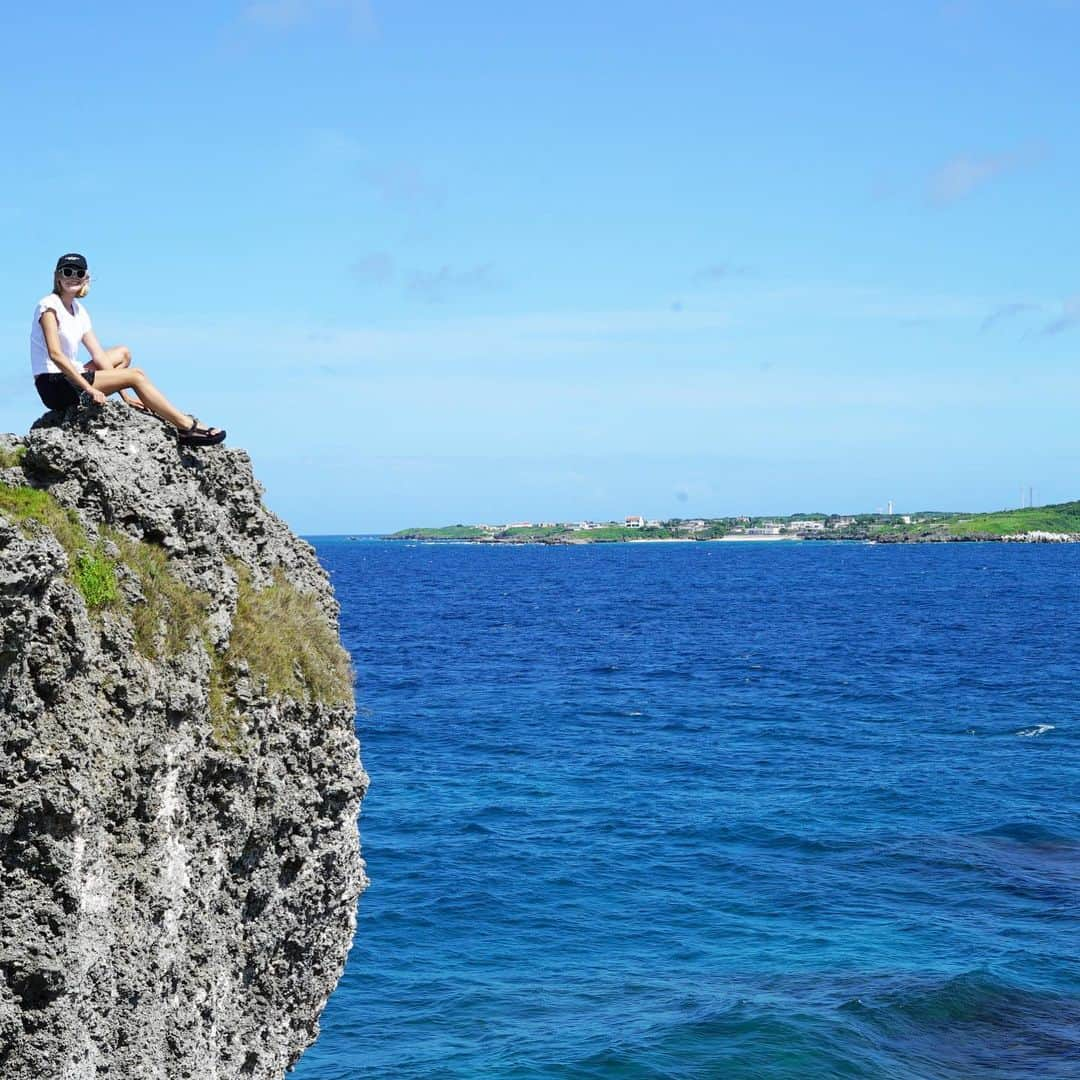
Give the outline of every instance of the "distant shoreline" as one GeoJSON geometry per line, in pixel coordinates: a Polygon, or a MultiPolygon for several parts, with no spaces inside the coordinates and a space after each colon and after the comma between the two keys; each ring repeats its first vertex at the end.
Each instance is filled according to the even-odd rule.
{"type": "Polygon", "coordinates": [[[624,522],[556,522],[470,525],[466,524],[405,529],[383,537],[390,540],[508,544],[535,543],[553,545],[575,545],[595,543],[679,543],[723,541],[729,542],[856,541],[879,543],[1006,542],[1039,543],[1080,543],[1080,501],[1066,503],[986,513],[969,513],[930,511],[908,514],[882,513],[854,515],[806,514],[763,517],[739,517],[650,520],[640,516],[628,516],[624,522]]]}
{"type": "Polygon", "coordinates": [[[542,538],[458,538],[386,535],[370,537],[377,540],[439,545],[522,546],[562,546],[566,547],[627,544],[711,544],[715,543],[742,544],[791,544],[795,543],[834,544],[906,545],[917,544],[998,543],[1054,545],[1080,543],[1080,534],[1059,535],[1050,538],[1033,535],[984,535],[969,535],[912,537],[808,536],[729,536],[697,539],[691,538],[636,538],[599,540],[542,538]]]}

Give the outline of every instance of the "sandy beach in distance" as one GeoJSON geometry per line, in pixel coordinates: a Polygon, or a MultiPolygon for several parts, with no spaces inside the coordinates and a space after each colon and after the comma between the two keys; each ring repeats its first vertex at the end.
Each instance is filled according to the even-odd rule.
{"type": "Polygon", "coordinates": [[[797,541],[801,538],[787,535],[753,535],[735,534],[712,538],[705,542],[790,542],[797,541]]]}

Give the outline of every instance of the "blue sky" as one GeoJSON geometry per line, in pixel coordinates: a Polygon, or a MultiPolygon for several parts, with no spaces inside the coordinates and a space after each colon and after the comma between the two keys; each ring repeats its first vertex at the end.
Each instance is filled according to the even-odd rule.
{"type": "Polygon", "coordinates": [[[173,6],[110,2],[66,7],[46,28],[30,5],[1,17],[0,197],[3,382],[0,428],[22,432],[41,411],[28,374],[29,318],[60,252],[85,251],[96,277],[88,305],[103,344],[124,343],[178,405],[230,430],[229,443],[249,449],[271,505],[302,533],[379,531],[455,522],[824,511],[1018,506],[1022,484],[1042,503],[1079,497],[1080,284],[1074,207],[1080,180],[1075,42],[1080,39],[1080,5],[1062,0],[733,4],[693,0],[523,4],[421,0],[196,1],[173,6]]]}

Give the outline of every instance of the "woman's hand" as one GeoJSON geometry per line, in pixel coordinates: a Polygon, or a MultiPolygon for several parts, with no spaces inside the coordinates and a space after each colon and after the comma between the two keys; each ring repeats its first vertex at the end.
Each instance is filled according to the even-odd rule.
{"type": "Polygon", "coordinates": [[[106,404],[106,395],[101,391],[91,386],[88,392],[91,399],[95,404],[100,406],[106,404]]]}

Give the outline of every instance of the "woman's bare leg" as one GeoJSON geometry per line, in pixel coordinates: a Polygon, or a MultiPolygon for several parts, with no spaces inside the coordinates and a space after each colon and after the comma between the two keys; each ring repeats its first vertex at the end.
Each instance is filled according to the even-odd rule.
{"type": "Polygon", "coordinates": [[[126,346],[121,345],[109,348],[104,351],[104,362],[101,369],[105,370],[130,367],[132,356],[130,349],[126,346]]]}
{"type": "Polygon", "coordinates": [[[161,391],[156,388],[142,369],[136,367],[101,369],[95,373],[93,386],[106,394],[131,388],[143,405],[178,428],[185,429],[191,426],[193,418],[177,409],[168,400],[161,391]]]}
{"type": "MultiPolygon", "coordinates": [[[[105,349],[102,357],[93,366],[98,370],[113,370],[130,368],[132,357],[130,349],[125,344],[105,349]]],[[[124,390],[120,390],[119,395],[126,403],[134,407],[143,408],[139,400],[124,390]]]]}

